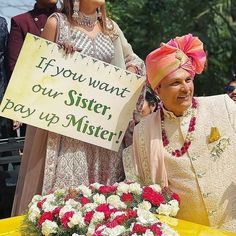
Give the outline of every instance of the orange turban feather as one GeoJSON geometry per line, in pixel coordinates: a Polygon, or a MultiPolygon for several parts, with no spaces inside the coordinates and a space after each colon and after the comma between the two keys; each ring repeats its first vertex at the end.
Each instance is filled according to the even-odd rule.
{"type": "Polygon", "coordinates": [[[152,89],[156,88],[162,80],[170,76],[174,78],[183,77],[190,77],[194,78],[195,74],[200,74],[204,69],[206,61],[206,54],[203,48],[203,44],[198,37],[193,37],[192,34],[189,34],[184,36],[175,38],[171,40],[167,43],[162,43],[160,47],[149,54],[146,59],[147,77],[152,89]]]}

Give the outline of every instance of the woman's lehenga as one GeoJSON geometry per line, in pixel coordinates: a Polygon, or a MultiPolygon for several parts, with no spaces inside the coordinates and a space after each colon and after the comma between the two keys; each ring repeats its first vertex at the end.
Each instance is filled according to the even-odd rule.
{"type": "MultiPolygon", "coordinates": [[[[69,186],[77,186],[82,183],[86,185],[90,183],[97,182],[105,184],[108,184],[124,180],[124,175],[123,166],[121,160],[121,148],[119,152],[110,151],[110,150],[64,136],[49,132],[48,137],[43,188],[42,192],[45,194],[54,188],[65,188],[69,186]]],[[[65,16],[61,14],[54,14],[57,18],[60,25],[58,35],[58,43],[65,42],[69,35],[70,38],[77,48],[83,48],[82,53],[103,61],[110,63],[114,54],[114,48],[113,43],[109,36],[102,33],[98,33],[95,38],[91,38],[83,32],[78,30],[78,28],[69,28],[67,20],[65,16]]]]}

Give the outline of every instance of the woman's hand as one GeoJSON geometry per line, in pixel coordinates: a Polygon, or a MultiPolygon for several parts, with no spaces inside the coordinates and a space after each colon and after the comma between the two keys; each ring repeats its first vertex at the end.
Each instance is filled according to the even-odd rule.
{"type": "Polygon", "coordinates": [[[71,43],[67,42],[65,42],[58,45],[64,50],[66,54],[71,54],[75,52],[75,51],[80,52],[83,50],[80,48],[75,47],[75,45],[71,43]]]}
{"type": "Polygon", "coordinates": [[[133,73],[137,74],[137,68],[134,66],[133,65],[129,65],[127,68],[127,70],[133,73]]]}

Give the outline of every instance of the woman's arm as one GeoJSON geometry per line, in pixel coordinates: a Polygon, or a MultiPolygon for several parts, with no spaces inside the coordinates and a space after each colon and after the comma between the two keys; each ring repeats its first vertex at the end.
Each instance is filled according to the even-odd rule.
{"type": "Polygon", "coordinates": [[[126,68],[128,70],[137,74],[141,75],[145,75],[146,73],[144,61],[137,56],[133,51],[131,45],[129,44],[122,31],[119,27],[116,22],[113,21],[114,27],[119,37],[120,41],[122,45],[122,49],[123,51],[126,68]]]}
{"type": "Polygon", "coordinates": [[[53,42],[56,42],[57,32],[58,23],[56,18],[54,17],[49,17],[47,21],[44,28],[43,32],[41,33],[41,37],[53,42]]]}

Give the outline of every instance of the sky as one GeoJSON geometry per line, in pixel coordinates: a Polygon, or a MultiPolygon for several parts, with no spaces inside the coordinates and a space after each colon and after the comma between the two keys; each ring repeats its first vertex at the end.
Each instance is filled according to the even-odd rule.
{"type": "Polygon", "coordinates": [[[8,29],[10,29],[10,19],[11,17],[27,11],[32,9],[35,3],[35,0],[0,0],[0,16],[4,17],[7,21],[8,25],[8,29]],[[10,4],[13,7],[5,7],[10,4]]]}

